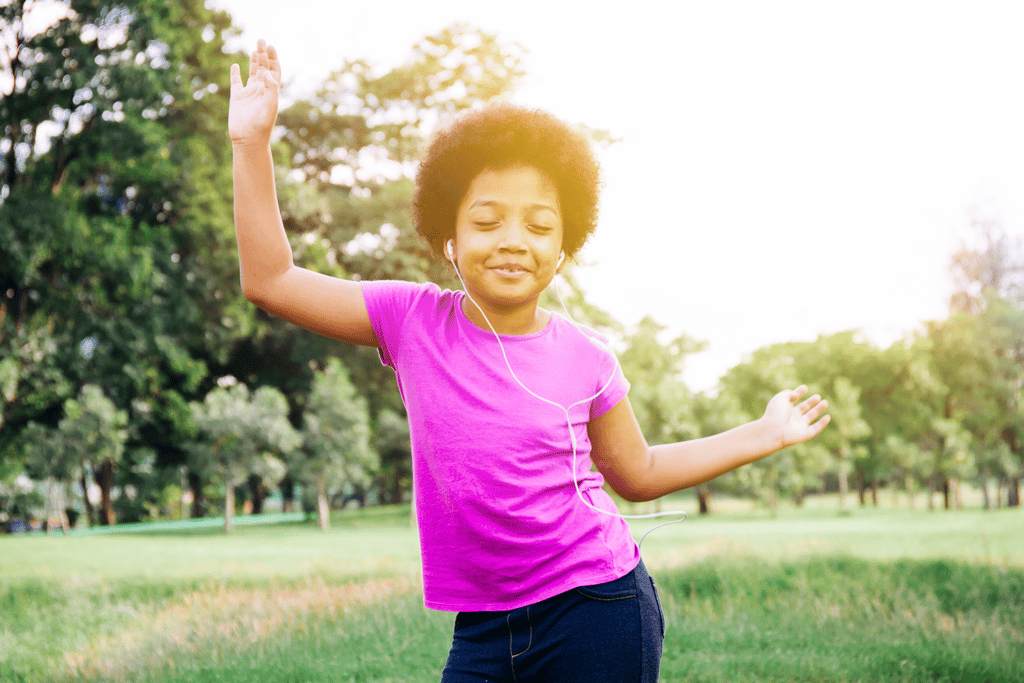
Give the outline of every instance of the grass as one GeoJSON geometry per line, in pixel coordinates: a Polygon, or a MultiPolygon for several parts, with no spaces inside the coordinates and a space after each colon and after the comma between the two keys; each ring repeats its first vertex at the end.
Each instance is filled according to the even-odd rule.
{"type": "Polygon", "coordinates": [[[905,560],[882,562],[846,557],[813,557],[771,566],[750,558],[726,563],[709,561],[664,575],[661,582],[673,625],[673,636],[666,641],[662,680],[710,681],[1020,681],[1024,670],[1024,569],[1007,570],[943,560],[905,560]]]}
{"type": "MultiPolygon", "coordinates": [[[[406,508],[337,513],[327,534],[303,523],[240,527],[228,538],[215,529],[68,537],[0,537],[0,682],[45,683],[60,681],[304,681],[437,681],[450,642],[452,615],[424,610],[418,584],[418,555],[406,508]]],[[[643,545],[646,561],[658,581],[669,625],[661,681],[1020,681],[1024,679],[1024,517],[1021,510],[937,512],[856,508],[841,517],[832,509],[781,509],[776,517],[749,508],[656,530],[643,545]]],[[[652,525],[637,523],[637,535],[652,525]]]]}

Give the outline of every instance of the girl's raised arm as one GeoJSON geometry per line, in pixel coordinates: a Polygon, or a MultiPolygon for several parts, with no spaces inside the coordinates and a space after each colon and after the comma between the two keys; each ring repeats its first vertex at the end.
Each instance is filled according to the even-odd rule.
{"type": "Polygon", "coordinates": [[[229,117],[229,128],[233,152],[234,212],[242,291],[248,300],[271,314],[322,335],[344,341],[371,346],[379,345],[368,316],[360,285],[355,282],[319,274],[294,265],[290,246],[284,229],[276,194],[270,139],[277,113],[281,70],[276,50],[261,40],[251,58],[248,83],[243,86],[239,66],[232,64],[229,117]]]}

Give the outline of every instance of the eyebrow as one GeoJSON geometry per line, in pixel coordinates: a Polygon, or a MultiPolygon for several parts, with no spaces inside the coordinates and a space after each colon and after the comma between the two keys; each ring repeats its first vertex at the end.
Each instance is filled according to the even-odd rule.
{"type": "MultiPolygon", "coordinates": [[[[479,207],[505,206],[503,202],[497,200],[483,199],[477,199],[467,208],[470,210],[479,207]]],[[[558,210],[553,205],[542,203],[535,203],[528,206],[527,208],[533,210],[547,210],[559,216],[558,210]]]]}

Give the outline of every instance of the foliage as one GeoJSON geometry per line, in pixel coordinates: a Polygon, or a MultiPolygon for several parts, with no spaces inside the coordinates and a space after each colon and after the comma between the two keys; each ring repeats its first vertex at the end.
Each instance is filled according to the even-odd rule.
{"type": "Polygon", "coordinates": [[[696,438],[701,433],[692,413],[692,397],[682,378],[687,356],[702,351],[706,345],[684,334],[663,343],[659,338],[667,328],[646,315],[624,339],[624,347],[619,357],[623,372],[631,384],[630,401],[643,434],[652,445],[696,438]]]}
{"type": "MultiPolygon", "coordinates": [[[[291,466],[308,481],[319,470],[338,487],[374,487],[380,501],[402,501],[411,486],[408,428],[396,384],[374,349],[336,344],[256,311],[239,293],[231,211],[230,147],[225,133],[228,66],[246,57],[224,51],[237,32],[228,15],[198,0],[67,0],[51,2],[8,2],[0,8],[0,303],[0,489],[13,492],[24,472],[66,480],[96,474],[107,499],[115,488],[126,493],[113,505],[130,520],[156,511],[168,486],[180,486],[185,464],[198,502],[215,457],[196,458],[209,429],[197,435],[195,404],[217,390],[216,379],[233,375],[250,387],[274,387],[283,397],[279,412],[305,429],[304,449],[291,466]],[[88,440],[81,405],[86,387],[101,387],[120,426],[109,426],[123,443],[102,460],[75,450],[88,440]],[[348,377],[330,400],[322,377],[348,377]]],[[[681,379],[685,361],[702,346],[685,335],[665,340],[663,328],[649,317],[630,330],[586,300],[569,263],[560,280],[571,316],[619,342],[636,415],[651,444],[705,436],[758,417],[773,394],[803,382],[830,400],[834,424],[820,437],[722,478],[715,486],[753,494],[774,505],[781,494],[799,501],[809,491],[859,485],[861,492],[884,485],[943,490],[950,505],[959,480],[975,480],[987,493],[990,479],[999,482],[994,502],[1014,501],[1024,459],[1024,248],[989,206],[970,207],[962,246],[950,259],[954,293],[950,316],[881,350],[853,330],[758,349],[726,374],[716,396],[692,393],[681,379]]],[[[274,150],[283,217],[298,264],[355,280],[389,278],[457,285],[444,263],[434,258],[412,229],[409,208],[415,162],[431,129],[460,111],[509,94],[522,76],[523,48],[458,23],[419,41],[403,64],[385,70],[364,59],[345,62],[312,94],[281,111],[274,150]]],[[[217,477],[279,476],[281,448],[268,447],[273,456],[223,464],[217,477]]],[[[598,145],[613,141],[611,134],[579,126],[598,145]]],[[[541,305],[560,308],[550,292],[541,305]]]]}
{"type": "Polygon", "coordinates": [[[202,403],[196,402],[191,405],[199,439],[188,444],[189,467],[206,478],[215,477],[224,483],[226,497],[225,508],[225,530],[230,531],[234,502],[233,487],[250,473],[255,473],[268,480],[276,482],[285,475],[284,458],[300,445],[301,437],[288,420],[288,404],[282,393],[270,387],[262,387],[251,394],[244,383],[234,383],[226,387],[220,386],[209,392],[202,403]]]}
{"type": "MultiPolygon", "coordinates": [[[[172,3],[157,0],[77,2],[14,2],[2,7],[6,61],[0,61],[6,91],[0,111],[5,136],[0,142],[3,185],[0,194],[0,358],[18,359],[31,344],[40,350],[31,363],[19,361],[13,391],[7,383],[0,423],[18,431],[32,419],[53,424],[64,399],[86,383],[101,384],[118,407],[131,413],[130,452],[155,452],[158,466],[176,466],[185,460],[180,445],[189,428],[185,403],[196,396],[210,362],[223,357],[232,339],[251,325],[251,310],[239,306],[234,259],[224,255],[233,233],[230,212],[229,147],[218,122],[226,116],[227,99],[217,86],[232,58],[223,51],[225,38],[233,34],[229,16],[196,0],[172,3]]],[[[0,440],[17,438],[0,430],[0,440]]]]}
{"type": "Polygon", "coordinates": [[[288,459],[289,473],[301,483],[317,487],[322,528],[326,527],[326,488],[338,489],[363,490],[369,485],[378,465],[377,453],[370,447],[370,429],[365,399],[358,397],[345,368],[337,358],[331,358],[325,369],[316,373],[303,415],[303,448],[292,451],[288,459]]]}
{"type": "Polygon", "coordinates": [[[959,248],[951,257],[950,268],[954,289],[950,302],[951,311],[977,315],[986,308],[988,298],[994,296],[1019,306],[1024,303],[1024,240],[1010,235],[999,212],[991,204],[977,203],[969,206],[966,213],[967,225],[959,248]]]}

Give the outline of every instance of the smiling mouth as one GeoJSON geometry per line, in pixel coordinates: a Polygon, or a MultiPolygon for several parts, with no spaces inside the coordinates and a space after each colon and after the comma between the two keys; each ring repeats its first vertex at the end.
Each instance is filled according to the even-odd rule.
{"type": "Polygon", "coordinates": [[[505,264],[493,267],[490,269],[500,275],[508,277],[513,277],[525,274],[529,272],[525,267],[512,264],[505,264]]]}

